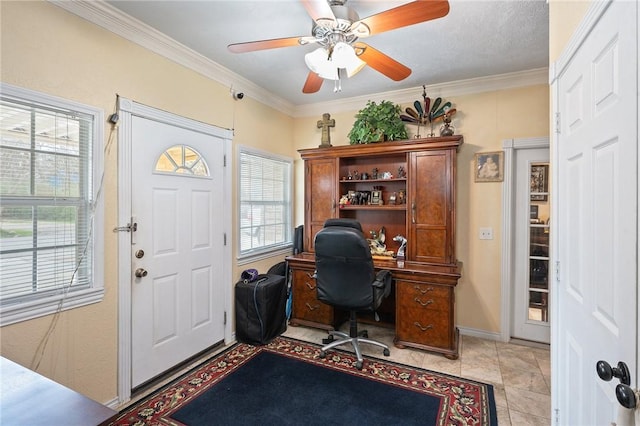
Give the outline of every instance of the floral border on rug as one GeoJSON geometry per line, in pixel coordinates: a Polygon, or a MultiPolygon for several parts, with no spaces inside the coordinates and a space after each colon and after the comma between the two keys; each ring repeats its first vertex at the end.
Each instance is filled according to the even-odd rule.
{"type": "Polygon", "coordinates": [[[328,368],[439,397],[441,401],[437,425],[491,425],[491,418],[489,410],[492,386],[479,382],[400,364],[376,358],[367,358],[362,370],[355,369],[356,358],[353,353],[345,352],[339,350],[331,352],[323,359],[319,358],[320,346],[290,338],[278,337],[266,346],[256,346],[240,343],[216,355],[210,360],[146,398],[123,410],[110,425],[117,426],[156,426],[163,425],[184,426],[168,416],[224,378],[262,351],[266,351],[316,364],[328,368]]]}

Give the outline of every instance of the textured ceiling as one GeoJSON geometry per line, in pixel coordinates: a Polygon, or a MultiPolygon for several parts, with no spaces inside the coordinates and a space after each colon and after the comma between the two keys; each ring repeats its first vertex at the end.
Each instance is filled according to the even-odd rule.
{"type": "MultiPolygon", "coordinates": [[[[303,94],[302,90],[308,71],[304,62],[304,55],[317,47],[313,45],[289,47],[241,54],[229,53],[227,44],[264,39],[311,35],[311,20],[300,1],[292,0],[268,1],[187,1],[108,1],[108,3],[279,97],[295,105],[302,105],[467,79],[548,67],[548,3],[544,0],[472,1],[464,0],[450,0],[450,13],[442,18],[379,34],[362,40],[412,69],[412,74],[405,80],[396,82],[368,67],[350,79],[343,79],[341,93],[334,93],[333,81],[326,81],[316,94],[303,94]]],[[[361,18],[407,3],[407,1],[362,1],[348,0],[347,5],[355,9],[361,18]]]]}

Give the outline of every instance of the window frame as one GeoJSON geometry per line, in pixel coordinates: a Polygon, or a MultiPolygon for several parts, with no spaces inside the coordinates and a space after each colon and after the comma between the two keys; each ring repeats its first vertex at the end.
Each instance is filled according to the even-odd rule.
{"type": "Polygon", "coordinates": [[[293,170],[294,162],[291,157],[276,154],[245,145],[237,145],[237,195],[236,199],[237,213],[237,224],[236,229],[238,238],[237,245],[237,255],[238,265],[241,265],[279,255],[285,255],[290,254],[293,246],[293,170]],[[288,198],[286,210],[288,217],[288,224],[286,227],[286,241],[282,243],[264,248],[251,249],[243,252],[241,246],[241,228],[242,210],[241,206],[243,201],[242,196],[242,179],[241,158],[243,154],[251,155],[264,158],[270,160],[280,161],[287,164],[288,168],[285,185],[289,187],[284,192],[288,198]]]}
{"type": "Polygon", "coordinates": [[[93,117],[91,157],[91,170],[88,175],[88,179],[92,184],[92,195],[93,199],[89,201],[93,215],[88,219],[89,232],[91,239],[93,257],[91,266],[92,274],[92,281],[89,287],[69,290],[54,294],[46,293],[39,296],[30,296],[24,299],[17,297],[2,305],[0,311],[0,326],[8,325],[99,302],[104,299],[104,256],[100,254],[104,252],[104,198],[101,192],[104,166],[103,159],[104,127],[104,110],[73,101],[5,83],[0,82],[0,95],[7,100],[23,103],[39,104],[45,107],[76,111],[93,117]]]}

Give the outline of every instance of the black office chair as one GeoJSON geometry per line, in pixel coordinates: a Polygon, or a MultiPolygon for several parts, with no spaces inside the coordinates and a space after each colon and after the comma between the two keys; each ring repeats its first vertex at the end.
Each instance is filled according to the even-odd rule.
{"type": "Polygon", "coordinates": [[[330,331],[326,344],[321,350],[320,357],[324,359],[327,350],[343,344],[351,343],[357,356],[356,368],[363,369],[363,359],[359,344],[366,343],[382,347],[384,356],[390,356],[389,347],[383,343],[368,339],[366,329],[358,333],[356,312],[374,312],[391,291],[391,271],[381,270],[376,275],[368,241],[364,237],[360,223],[350,219],[329,219],[315,237],[316,280],[318,300],[330,305],[350,312],[350,332],[330,331]],[[334,336],[341,338],[334,341],[334,336]]]}

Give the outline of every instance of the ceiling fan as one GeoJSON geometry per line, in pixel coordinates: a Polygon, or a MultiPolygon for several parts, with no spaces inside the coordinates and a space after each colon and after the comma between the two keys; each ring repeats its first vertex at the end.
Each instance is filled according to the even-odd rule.
{"type": "Polygon", "coordinates": [[[311,44],[318,44],[319,48],[305,55],[305,61],[310,70],[303,88],[303,93],[315,93],[320,89],[324,79],[334,80],[334,91],[341,91],[340,79],[345,72],[350,78],[367,65],[395,81],[403,80],[411,74],[411,69],[365,43],[357,40],[373,35],[399,28],[443,17],[449,13],[449,4],[447,0],[417,0],[362,19],[358,15],[351,7],[345,5],[348,0],[300,0],[313,21],[311,36],[298,36],[230,44],[228,48],[231,52],[242,53],[277,48],[311,44]]]}

